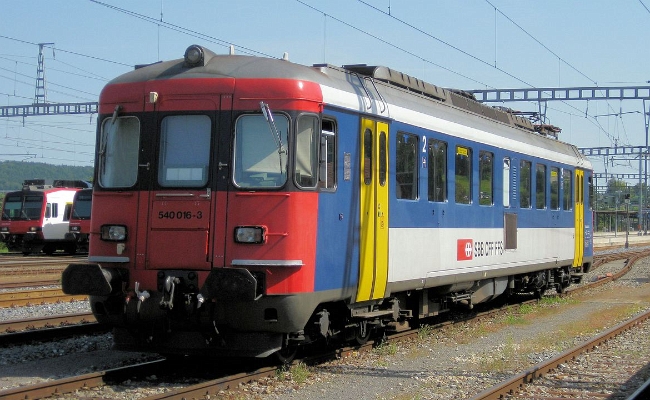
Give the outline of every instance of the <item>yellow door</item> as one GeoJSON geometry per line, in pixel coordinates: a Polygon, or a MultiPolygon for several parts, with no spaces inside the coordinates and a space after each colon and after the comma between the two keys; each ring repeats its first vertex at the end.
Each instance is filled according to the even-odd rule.
{"type": "Polygon", "coordinates": [[[582,267],[583,263],[584,249],[584,171],[575,169],[575,197],[574,201],[575,221],[575,241],[574,260],[573,265],[576,267],[582,267]]]}
{"type": "Polygon", "coordinates": [[[384,298],[388,274],[388,124],[368,119],[362,119],[361,129],[360,166],[360,261],[359,279],[356,302],[384,298]]]}

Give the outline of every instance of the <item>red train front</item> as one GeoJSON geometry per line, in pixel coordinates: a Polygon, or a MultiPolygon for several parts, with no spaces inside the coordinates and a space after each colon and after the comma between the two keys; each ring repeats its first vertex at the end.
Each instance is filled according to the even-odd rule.
{"type": "MultiPolygon", "coordinates": [[[[99,320],[116,325],[115,342],[121,348],[148,346],[159,352],[202,353],[208,347],[216,354],[263,356],[273,353],[289,342],[287,332],[301,332],[318,300],[312,296],[302,297],[293,294],[313,292],[315,248],[317,164],[316,155],[319,144],[321,95],[318,85],[279,77],[265,79],[228,77],[231,67],[240,77],[249,57],[230,56],[220,59],[219,76],[205,66],[215,54],[196,46],[188,48],[185,59],[150,66],[125,75],[109,83],[101,93],[89,265],[71,265],[62,276],[66,293],[90,293],[92,307],[99,320]],[[288,134],[295,129],[299,130],[295,147],[290,152],[288,134]]],[[[249,72],[253,77],[265,69],[258,64],[249,72]]]]}
{"type": "Polygon", "coordinates": [[[76,244],[75,251],[88,252],[92,203],[92,189],[83,189],[75,193],[72,205],[71,213],[69,221],[69,230],[66,235],[66,239],[76,244]]]}

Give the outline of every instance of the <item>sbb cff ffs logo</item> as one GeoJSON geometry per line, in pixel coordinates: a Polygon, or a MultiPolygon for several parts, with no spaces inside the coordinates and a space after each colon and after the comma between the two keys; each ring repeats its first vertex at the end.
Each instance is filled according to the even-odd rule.
{"type": "Polygon", "coordinates": [[[473,239],[457,239],[457,261],[472,260],[473,258],[473,239]]]}

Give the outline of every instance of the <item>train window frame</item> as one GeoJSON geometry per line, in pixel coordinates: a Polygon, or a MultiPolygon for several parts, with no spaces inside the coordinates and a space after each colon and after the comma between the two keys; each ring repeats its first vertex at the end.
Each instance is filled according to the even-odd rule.
{"type": "Polygon", "coordinates": [[[455,173],[454,180],[455,191],[454,196],[456,204],[464,204],[468,205],[472,203],[473,196],[472,189],[473,185],[472,184],[473,177],[472,156],[473,152],[471,147],[460,145],[455,145],[454,169],[455,173]]]}
{"type": "Polygon", "coordinates": [[[110,189],[129,188],[137,184],[140,147],[140,120],[134,116],[124,116],[122,117],[107,117],[102,121],[98,153],[98,183],[103,188],[110,189]]]}
{"type": "Polygon", "coordinates": [[[535,195],[535,206],[537,210],[545,210],[547,207],[546,178],[547,170],[547,166],[541,163],[537,163],[535,167],[535,184],[536,188],[535,195]],[[541,201],[539,200],[541,195],[541,201]]]}
{"type": "Polygon", "coordinates": [[[253,188],[262,190],[267,189],[279,189],[287,183],[289,166],[287,152],[285,148],[290,132],[290,117],[284,113],[275,111],[273,115],[275,124],[281,136],[281,144],[277,142],[275,134],[270,130],[269,123],[262,113],[248,113],[238,116],[235,122],[233,140],[233,157],[232,180],[235,187],[246,190],[253,188]],[[279,161],[280,169],[265,171],[261,169],[257,171],[251,170],[252,167],[260,168],[275,164],[279,161]],[[247,153],[258,156],[254,165],[251,159],[243,157],[248,155],[245,150],[251,150],[247,153]],[[255,125],[243,126],[244,121],[255,125]],[[270,151],[267,153],[261,153],[266,150],[270,151]]]}
{"type": "Polygon", "coordinates": [[[573,211],[573,186],[574,188],[573,179],[573,170],[562,168],[562,204],[561,206],[563,210],[568,211],[573,211]]]}
{"type": "Polygon", "coordinates": [[[66,203],[65,205],[63,217],[63,221],[69,221],[70,219],[72,208],[72,203],[66,203]]]}
{"type": "Polygon", "coordinates": [[[21,215],[23,215],[27,220],[32,219],[40,219],[43,211],[43,201],[44,199],[42,195],[26,195],[24,198],[21,210],[21,215]],[[31,206],[31,205],[35,204],[35,207],[31,206]]]}
{"type": "Polygon", "coordinates": [[[387,133],[383,130],[379,132],[378,142],[379,140],[378,169],[378,177],[379,185],[382,187],[386,186],[387,182],[388,172],[388,142],[387,133]]]}
{"type": "Polygon", "coordinates": [[[321,124],[320,148],[319,159],[319,181],[318,186],[323,191],[336,191],[337,185],[337,129],[336,121],[328,118],[323,118],[321,124]]]}
{"type": "Polygon", "coordinates": [[[503,187],[503,204],[504,208],[510,208],[510,201],[511,191],[510,187],[511,179],[511,161],[510,157],[504,157],[503,160],[503,177],[502,175],[503,181],[502,185],[503,187]]]}
{"type": "Polygon", "coordinates": [[[294,182],[297,187],[304,189],[315,189],[318,185],[319,161],[319,152],[321,129],[320,121],[317,114],[309,113],[305,113],[299,115],[296,119],[294,145],[294,155],[293,159],[294,163],[294,182]],[[310,121],[305,124],[305,121],[310,121]]]}
{"type": "Polygon", "coordinates": [[[486,150],[479,150],[479,205],[484,206],[494,206],[494,153],[486,150]],[[483,179],[487,177],[489,179],[483,179]]]}
{"type": "Polygon", "coordinates": [[[202,114],[165,115],[160,124],[160,139],[158,159],[158,184],[162,187],[170,188],[185,187],[200,188],[205,187],[208,182],[210,165],[210,155],[212,132],[212,120],[208,115],[202,114]]]}
{"type": "Polygon", "coordinates": [[[427,159],[428,163],[428,200],[432,202],[445,203],[448,199],[448,181],[447,177],[448,153],[448,142],[436,139],[428,139],[427,159]]]}
{"type": "Polygon", "coordinates": [[[593,176],[589,172],[588,179],[588,185],[589,195],[588,193],[589,209],[593,211],[594,196],[594,192],[595,188],[593,182],[593,176]]]}
{"type": "Polygon", "coordinates": [[[50,218],[57,218],[58,216],[58,203],[53,203],[48,202],[46,205],[45,218],[49,219],[50,218]]]}
{"type": "Polygon", "coordinates": [[[398,131],[396,137],[395,190],[396,199],[407,200],[417,200],[419,197],[419,165],[418,161],[419,145],[419,136],[414,134],[402,131],[398,131]]]}
{"type": "Polygon", "coordinates": [[[5,196],[5,200],[3,204],[2,215],[2,220],[16,220],[20,219],[23,213],[23,205],[24,201],[22,196],[18,194],[8,194],[5,196]]]}
{"type": "Polygon", "coordinates": [[[550,210],[560,210],[560,167],[552,166],[550,170],[550,210]]]}
{"type": "Polygon", "coordinates": [[[373,132],[368,128],[366,128],[363,134],[363,164],[362,168],[363,176],[363,181],[364,185],[368,186],[372,184],[373,170],[373,166],[372,164],[374,151],[373,140],[373,132]]]}
{"type": "Polygon", "coordinates": [[[532,162],[528,160],[523,159],[520,160],[519,173],[519,186],[518,190],[519,198],[519,209],[532,209],[532,162]]]}

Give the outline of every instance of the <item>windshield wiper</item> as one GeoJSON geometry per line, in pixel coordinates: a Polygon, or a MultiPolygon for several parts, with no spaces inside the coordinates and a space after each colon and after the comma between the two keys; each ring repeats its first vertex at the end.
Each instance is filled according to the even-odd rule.
{"type": "Polygon", "coordinates": [[[263,114],[268,124],[269,124],[269,128],[274,138],[278,151],[280,167],[280,173],[283,174],[282,154],[286,152],[283,145],[281,135],[274,121],[273,115],[270,108],[266,102],[260,101],[260,107],[263,114]]]}
{"type": "Polygon", "coordinates": [[[24,219],[28,220],[32,220],[31,219],[24,210],[21,210],[21,215],[24,219]]]}

